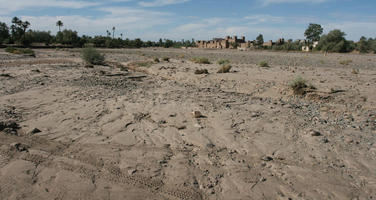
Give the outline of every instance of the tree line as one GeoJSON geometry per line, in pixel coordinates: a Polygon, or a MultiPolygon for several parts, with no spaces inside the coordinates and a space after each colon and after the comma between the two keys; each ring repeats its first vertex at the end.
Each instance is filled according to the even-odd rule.
{"type": "Polygon", "coordinates": [[[326,34],[323,34],[323,29],[321,25],[311,23],[305,31],[304,34],[307,40],[297,40],[293,41],[292,39],[287,40],[287,42],[276,43],[271,46],[264,46],[264,41],[262,33],[259,35],[254,42],[256,48],[277,50],[294,51],[301,51],[303,46],[308,46],[311,50],[315,51],[336,52],[343,53],[357,51],[361,53],[376,53],[376,38],[367,38],[362,36],[358,42],[351,41],[345,38],[346,34],[338,29],[333,30],[326,34]]]}
{"type": "MultiPolygon", "coordinates": [[[[28,30],[31,24],[27,21],[23,21],[16,17],[14,17],[9,28],[6,23],[0,22],[0,44],[16,44],[26,46],[36,43],[47,45],[60,45],[72,47],[83,47],[88,44],[94,47],[107,48],[130,48],[153,47],[163,47],[168,48],[173,47],[177,48],[184,47],[196,47],[195,40],[186,40],[176,41],[168,39],[159,39],[159,41],[143,41],[139,38],[133,39],[123,39],[123,35],[121,32],[120,37],[115,37],[116,26],[112,28],[112,32],[107,30],[107,36],[79,36],[77,31],[67,29],[61,30],[64,25],[61,19],[55,23],[59,30],[56,35],[52,35],[50,31],[46,31],[28,30]]],[[[376,38],[371,38],[361,37],[358,42],[350,41],[345,38],[346,34],[340,30],[336,29],[324,35],[322,26],[318,24],[309,24],[304,34],[307,40],[303,41],[290,39],[285,42],[278,42],[268,47],[263,46],[264,42],[262,33],[253,41],[257,49],[267,49],[291,51],[301,51],[303,46],[308,46],[314,51],[337,52],[348,52],[357,51],[361,53],[376,53],[376,38]]],[[[238,46],[237,44],[231,44],[234,48],[238,46]]]]}
{"type": "Polygon", "coordinates": [[[60,20],[55,23],[59,30],[56,35],[52,35],[50,31],[46,31],[28,30],[31,24],[27,21],[23,21],[16,17],[13,17],[10,28],[5,22],[0,22],[0,44],[12,44],[25,46],[29,46],[33,44],[52,45],[75,47],[83,47],[86,45],[91,45],[95,47],[108,48],[130,48],[153,47],[166,47],[164,48],[174,47],[178,48],[183,47],[194,47],[195,43],[194,39],[190,40],[186,40],[176,41],[168,39],[159,39],[159,41],[143,41],[139,38],[133,39],[123,39],[123,35],[121,32],[120,37],[115,37],[115,27],[112,28],[112,33],[107,29],[107,36],[96,36],[92,37],[87,35],[79,36],[77,31],[67,29],[61,30],[64,25],[64,23],[60,20]]]}

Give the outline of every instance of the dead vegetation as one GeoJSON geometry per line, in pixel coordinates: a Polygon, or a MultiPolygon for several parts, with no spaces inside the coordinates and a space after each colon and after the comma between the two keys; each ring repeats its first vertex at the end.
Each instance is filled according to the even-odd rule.
{"type": "Polygon", "coordinates": [[[317,89],[312,85],[308,85],[306,80],[299,76],[298,76],[291,82],[290,82],[289,86],[293,91],[295,95],[304,95],[308,92],[310,92],[317,89]]]}
{"type": "Polygon", "coordinates": [[[232,67],[230,64],[225,64],[227,65],[222,65],[218,71],[216,72],[219,73],[226,73],[230,72],[230,71],[232,67]]]}
{"type": "Polygon", "coordinates": [[[262,61],[259,63],[259,67],[266,68],[271,67],[269,65],[266,61],[262,61]]]}
{"type": "Polygon", "coordinates": [[[194,74],[209,74],[208,70],[206,69],[199,69],[195,70],[194,74]]]}
{"type": "Polygon", "coordinates": [[[200,64],[211,64],[211,63],[208,58],[204,57],[195,57],[191,59],[192,62],[200,64]]]}

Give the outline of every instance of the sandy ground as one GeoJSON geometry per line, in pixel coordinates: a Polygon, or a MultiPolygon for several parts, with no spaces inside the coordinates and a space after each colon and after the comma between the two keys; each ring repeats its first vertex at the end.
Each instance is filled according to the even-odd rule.
{"type": "Polygon", "coordinates": [[[338,199],[361,200],[376,199],[376,55],[319,54],[299,53],[221,51],[213,50],[145,49],[120,50],[104,50],[109,66],[85,67],[80,57],[79,50],[37,50],[35,58],[10,54],[0,51],[0,199],[177,199],[338,199]],[[301,76],[318,89],[304,96],[294,96],[288,85],[296,76],[301,76]],[[133,67],[134,71],[121,70],[118,66],[126,66],[135,61],[152,61],[154,57],[167,57],[171,57],[170,62],[161,61],[149,67],[133,67]],[[229,59],[233,67],[231,73],[217,74],[219,66],[216,61],[223,58],[229,59]],[[191,63],[190,58],[203,55],[214,63],[209,65],[191,63]],[[208,69],[209,75],[194,75],[195,69],[208,69]],[[261,68],[256,65],[261,61],[267,61],[271,68],[261,68]],[[191,114],[198,110],[204,117],[196,118],[191,114]]]}

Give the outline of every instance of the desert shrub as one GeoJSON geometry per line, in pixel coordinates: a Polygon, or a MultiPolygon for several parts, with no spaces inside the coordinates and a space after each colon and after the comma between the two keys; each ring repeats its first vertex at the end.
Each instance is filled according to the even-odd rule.
{"type": "Polygon", "coordinates": [[[160,62],[159,58],[155,57],[154,60],[155,63],[159,63],[160,62]]]}
{"type": "Polygon", "coordinates": [[[168,57],[163,57],[162,60],[166,62],[169,62],[170,58],[168,57]]]}
{"type": "Polygon", "coordinates": [[[195,63],[204,64],[210,64],[210,62],[208,58],[204,57],[195,57],[193,59],[192,57],[192,61],[195,63]]]}
{"type": "Polygon", "coordinates": [[[185,55],[184,54],[180,54],[178,57],[181,59],[184,59],[185,57],[185,55]]]}
{"type": "Polygon", "coordinates": [[[35,56],[35,52],[33,50],[26,48],[21,48],[7,47],[5,50],[6,52],[16,54],[23,54],[33,56],[35,56]]]}
{"type": "Polygon", "coordinates": [[[225,65],[230,63],[231,62],[227,59],[222,59],[218,61],[217,64],[221,65],[225,65]]]}
{"type": "Polygon", "coordinates": [[[306,94],[308,88],[309,89],[314,90],[317,88],[312,85],[307,85],[307,81],[301,77],[296,77],[289,85],[289,87],[293,90],[294,94],[298,95],[302,95],[306,94]]]}
{"type": "Polygon", "coordinates": [[[105,55],[100,54],[96,49],[89,47],[88,48],[84,48],[82,51],[82,56],[83,60],[89,64],[98,65],[103,64],[105,59],[104,56],[105,55]]]}
{"type": "Polygon", "coordinates": [[[195,70],[194,74],[209,74],[208,70],[206,69],[199,69],[195,70]]]}
{"type": "Polygon", "coordinates": [[[228,64],[226,65],[222,65],[218,71],[216,72],[219,73],[227,73],[231,71],[229,70],[233,67],[232,66],[228,64]]]}
{"type": "Polygon", "coordinates": [[[359,74],[359,70],[357,69],[352,69],[352,74],[359,74]]]}
{"type": "Polygon", "coordinates": [[[262,68],[270,67],[268,63],[266,61],[262,61],[259,63],[259,67],[264,67],[262,68]]]}
{"type": "Polygon", "coordinates": [[[348,65],[354,61],[351,60],[343,60],[339,62],[341,65],[348,65]]]}

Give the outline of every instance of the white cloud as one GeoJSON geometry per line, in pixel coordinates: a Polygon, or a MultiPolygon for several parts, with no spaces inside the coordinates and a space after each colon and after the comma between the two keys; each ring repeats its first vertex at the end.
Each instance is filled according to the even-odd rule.
{"type": "Polygon", "coordinates": [[[66,0],[0,0],[0,14],[9,14],[16,11],[33,8],[53,7],[68,8],[77,9],[87,7],[99,5],[99,3],[97,2],[80,1],[66,0]]]}
{"type": "Polygon", "coordinates": [[[327,0],[260,0],[261,4],[264,6],[272,4],[291,3],[321,3],[329,1],[327,0]]]}
{"type": "MultiPolygon", "coordinates": [[[[117,35],[123,33],[125,37],[133,38],[144,37],[144,33],[157,27],[167,25],[172,22],[171,13],[159,12],[141,9],[136,9],[129,7],[109,7],[105,8],[95,8],[96,10],[104,12],[108,14],[100,17],[84,16],[77,15],[67,16],[20,16],[20,20],[28,20],[31,24],[31,29],[48,31],[52,30],[55,34],[57,30],[56,21],[61,20],[64,24],[64,28],[78,31],[80,35],[105,35],[107,30],[111,30],[115,25],[117,35]]],[[[11,16],[3,17],[0,16],[0,21],[10,23],[11,19],[11,16]]]]}
{"type": "Polygon", "coordinates": [[[143,1],[139,2],[139,5],[145,7],[157,7],[169,5],[184,3],[189,1],[191,0],[153,0],[155,1],[147,2],[143,1]]]}
{"type": "Polygon", "coordinates": [[[347,34],[346,38],[351,40],[358,41],[361,36],[370,37],[375,37],[376,29],[376,22],[361,22],[351,21],[348,21],[344,22],[328,23],[323,25],[324,28],[326,33],[330,31],[335,29],[339,29],[347,34]]]}

